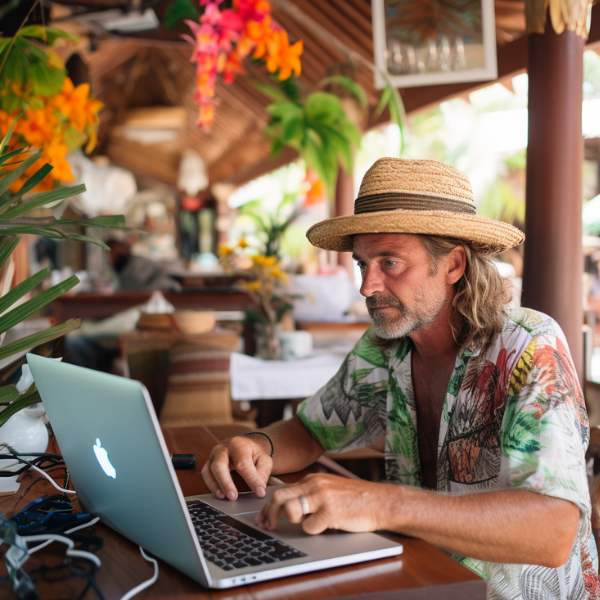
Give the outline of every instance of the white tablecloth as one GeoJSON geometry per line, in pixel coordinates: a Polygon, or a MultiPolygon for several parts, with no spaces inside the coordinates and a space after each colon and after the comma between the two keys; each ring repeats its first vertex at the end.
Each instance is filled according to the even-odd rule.
{"type": "Polygon", "coordinates": [[[267,399],[298,399],[305,398],[313,394],[321,387],[337,372],[345,357],[345,353],[332,353],[320,352],[310,357],[301,359],[285,361],[264,360],[238,353],[232,353],[230,365],[231,387],[231,395],[233,399],[238,401],[243,400],[247,401],[267,399]]]}

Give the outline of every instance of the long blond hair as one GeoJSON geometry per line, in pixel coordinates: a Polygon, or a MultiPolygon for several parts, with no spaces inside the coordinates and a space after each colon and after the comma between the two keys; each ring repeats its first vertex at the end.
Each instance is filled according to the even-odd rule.
{"type": "Polygon", "coordinates": [[[455,285],[455,295],[452,302],[453,318],[451,324],[454,338],[459,346],[477,349],[485,349],[494,335],[501,331],[506,313],[506,306],[510,298],[509,289],[489,255],[462,240],[435,236],[419,235],[432,261],[432,269],[435,269],[439,258],[446,255],[457,246],[462,246],[465,252],[466,264],[464,275],[455,285]]]}

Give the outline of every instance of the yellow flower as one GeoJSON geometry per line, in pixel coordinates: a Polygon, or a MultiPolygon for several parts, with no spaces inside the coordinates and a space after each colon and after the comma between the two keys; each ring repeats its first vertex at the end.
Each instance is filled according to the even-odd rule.
{"type": "Polygon", "coordinates": [[[278,266],[273,266],[270,271],[270,276],[277,280],[282,281],[287,281],[287,276],[283,270],[278,266]]]}
{"type": "Polygon", "coordinates": [[[232,254],[234,249],[230,246],[226,244],[220,243],[218,249],[218,254],[221,256],[228,256],[232,254]]]}
{"type": "Polygon", "coordinates": [[[271,267],[277,264],[278,261],[276,256],[265,256],[264,259],[264,265],[268,267],[271,267]]]}
{"type": "Polygon", "coordinates": [[[254,266],[265,266],[266,264],[266,257],[262,255],[255,255],[251,257],[251,261],[254,266]]]}
{"type": "Polygon", "coordinates": [[[249,281],[245,282],[242,282],[241,287],[242,287],[248,291],[255,292],[256,292],[260,291],[261,287],[262,287],[260,282],[258,281],[249,281]]]}
{"type": "Polygon", "coordinates": [[[242,237],[238,240],[238,244],[237,244],[239,248],[244,249],[248,247],[248,243],[246,239],[243,237],[242,237]]]}

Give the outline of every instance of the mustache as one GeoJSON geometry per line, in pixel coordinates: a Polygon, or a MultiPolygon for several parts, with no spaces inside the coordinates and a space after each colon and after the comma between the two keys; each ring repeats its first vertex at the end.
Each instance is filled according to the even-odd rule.
{"type": "Polygon", "coordinates": [[[385,307],[395,307],[400,309],[404,309],[404,304],[392,296],[376,295],[365,298],[365,302],[368,309],[375,309],[385,307]]]}

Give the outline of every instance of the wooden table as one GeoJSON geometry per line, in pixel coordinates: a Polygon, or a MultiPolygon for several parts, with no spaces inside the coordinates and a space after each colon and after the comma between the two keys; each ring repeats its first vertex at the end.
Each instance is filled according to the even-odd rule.
{"type": "MultiPolygon", "coordinates": [[[[161,561],[159,579],[151,588],[143,593],[142,598],[182,599],[186,598],[239,600],[256,598],[273,599],[355,598],[359,597],[421,600],[435,598],[450,600],[485,599],[486,587],[484,582],[434,546],[417,539],[401,537],[405,552],[400,557],[385,559],[235,588],[218,592],[204,589],[187,577],[161,561]]],[[[140,555],[137,546],[101,524],[97,529],[104,542],[103,548],[97,553],[103,563],[95,578],[106,600],[119,599],[126,591],[151,576],[152,568],[140,555]]],[[[165,431],[166,444],[173,453],[193,452],[200,459],[196,470],[177,472],[185,496],[206,492],[199,472],[202,462],[217,438],[229,437],[239,430],[236,425],[186,428],[170,428],[165,431]]],[[[49,599],[74,597],[84,588],[81,581],[69,580],[56,583],[37,583],[40,597],[49,599]]],[[[17,509],[36,496],[50,491],[44,483],[39,483],[18,504],[17,509]]],[[[13,513],[16,496],[0,497],[0,512],[13,513]]],[[[38,555],[43,561],[51,551],[63,551],[62,546],[53,550],[52,546],[29,559],[26,569],[36,567],[38,555]]],[[[0,597],[9,597],[8,583],[0,583],[0,597]]],[[[90,591],[85,598],[95,598],[90,591]]],[[[3,564],[0,573],[5,575],[3,564]]]]}
{"type": "MultiPolygon", "coordinates": [[[[93,319],[99,319],[112,316],[119,312],[145,303],[151,297],[151,292],[137,291],[126,292],[102,293],[86,292],[63,295],[52,302],[48,309],[50,315],[60,322],[70,318],[93,319]]],[[[163,293],[167,300],[178,309],[214,310],[227,311],[242,311],[250,306],[251,300],[245,292],[231,288],[216,289],[211,287],[192,291],[170,292],[163,293]]]]}

